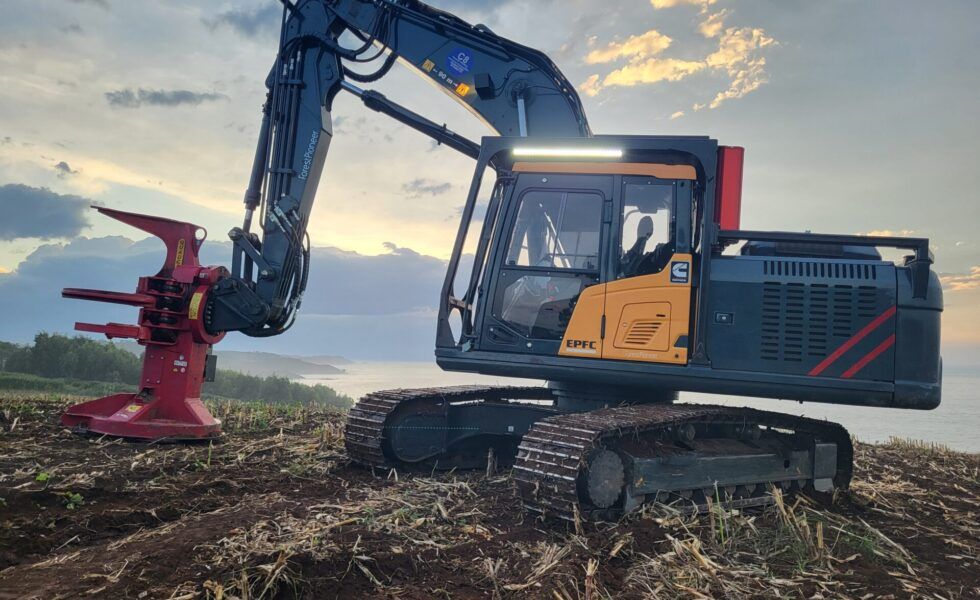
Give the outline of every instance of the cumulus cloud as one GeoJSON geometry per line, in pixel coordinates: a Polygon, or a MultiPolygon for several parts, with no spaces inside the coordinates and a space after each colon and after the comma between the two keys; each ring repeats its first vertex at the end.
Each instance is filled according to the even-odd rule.
{"type": "Polygon", "coordinates": [[[726,100],[740,98],[757,89],[769,81],[765,71],[766,59],[757,55],[760,50],[776,43],[774,39],[768,36],[759,28],[728,28],[721,34],[718,50],[707,57],[706,62],[709,67],[715,69],[724,69],[730,77],[729,88],[718,93],[708,106],[714,109],[726,100]]]}
{"type": "Polygon", "coordinates": [[[952,292],[969,290],[980,289],[980,266],[973,266],[968,273],[952,274],[941,275],[940,279],[944,288],[952,292]]]}
{"type": "Polygon", "coordinates": [[[44,239],[76,237],[88,224],[84,214],[92,201],[73,195],[60,195],[46,188],[39,188],[18,184],[0,185],[0,240],[7,241],[23,238],[39,238],[44,239]]]}
{"type": "MultiPolygon", "coordinates": [[[[655,30],[651,30],[643,34],[630,36],[625,42],[611,42],[602,48],[591,50],[584,61],[588,64],[603,64],[621,58],[631,59],[648,57],[659,54],[668,48],[672,42],[671,38],[655,30]]],[[[589,40],[594,42],[594,38],[589,40]]]]}
{"type": "Polygon", "coordinates": [[[724,27],[724,19],[728,16],[729,12],[726,8],[718,12],[710,14],[698,25],[698,30],[705,38],[714,38],[718,36],[724,27]]]}
{"type": "Polygon", "coordinates": [[[212,92],[195,92],[187,90],[157,90],[140,88],[136,90],[128,89],[105,92],[106,101],[112,106],[126,108],[137,108],[144,105],[173,107],[183,105],[190,105],[194,106],[228,98],[223,94],[212,92]]]}
{"type": "Polygon", "coordinates": [[[402,185],[402,191],[406,193],[409,198],[420,198],[424,196],[436,196],[444,194],[452,189],[452,184],[448,182],[438,182],[433,180],[421,178],[417,178],[407,183],[402,185]]]}
{"type": "Polygon", "coordinates": [[[651,4],[655,10],[677,7],[682,5],[699,6],[704,10],[709,6],[715,3],[718,0],[650,0],[651,4]]]}
{"type": "MultiPolygon", "coordinates": [[[[584,59],[587,64],[598,65],[623,61],[627,64],[602,75],[593,73],[578,88],[587,95],[596,96],[605,88],[617,86],[627,87],[664,82],[677,82],[702,72],[726,74],[729,82],[728,87],[716,93],[713,99],[694,104],[693,109],[716,108],[727,100],[743,97],[768,82],[765,57],[760,56],[764,49],[777,43],[775,39],[767,35],[763,29],[746,27],[725,27],[724,21],[730,12],[723,10],[706,16],[698,26],[698,30],[705,38],[718,40],[718,47],[702,59],[693,60],[662,56],[671,46],[674,40],[654,29],[643,34],[632,36],[621,42],[613,42],[589,52],[584,59]]],[[[682,0],[662,0],[659,6],[654,0],[654,8],[665,8],[680,4],[682,0]]],[[[709,5],[701,2],[683,2],[687,4],[709,5]]]]}
{"type": "Polygon", "coordinates": [[[78,171],[71,168],[69,164],[65,161],[60,161],[53,167],[57,173],[59,178],[65,178],[72,175],[76,175],[78,171]]]}
{"type": "Polygon", "coordinates": [[[269,2],[253,9],[233,9],[223,12],[212,18],[203,19],[204,24],[213,30],[223,27],[227,27],[246,37],[255,38],[268,33],[278,31],[281,20],[282,7],[275,3],[269,2]]]}
{"type": "Polygon", "coordinates": [[[669,116],[671,120],[679,118],[684,116],[686,112],[682,111],[676,111],[669,116]]]}
{"type": "Polygon", "coordinates": [[[640,84],[649,84],[664,81],[679,81],[706,68],[705,63],[698,61],[692,61],[670,58],[663,59],[651,59],[640,62],[636,62],[611,72],[602,80],[602,87],[619,86],[631,87],[640,84]]]}

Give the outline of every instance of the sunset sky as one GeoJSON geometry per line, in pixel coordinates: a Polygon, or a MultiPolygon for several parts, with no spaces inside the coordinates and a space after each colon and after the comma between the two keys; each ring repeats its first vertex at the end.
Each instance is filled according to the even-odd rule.
{"type": "MultiPolygon", "coordinates": [[[[911,235],[930,238],[945,288],[944,338],[948,360],[969,364],[980,359],[980,197],[980,102],[979,1],[603,0],[433,0],[430,4],[549,54],[578,87],[594,132],[631,134],[705,134],[746,149],[744,229],[911,235]]],[[[57,298],[64,285],[128,290],[163,257],[136,232],[85,209],[90,202],[197,222],[211,231],[210,262],[227,262],[226,231],[241,222],[241,199],[247,180],[265,92],[263,83],[276,49],[280,5],[273,0],[227,2],[100,0],[0,0],[0,318],[0,339],[27,341],[39,330],[68,331],[75,318],[129,320],[134,316],[57,298]]],[[[304,315],[305,331],[261,342],[230,335],[226,347],[302,353],[349,353],[355,358],[429,357],[434,326],[433,307],[473,162],[341,95],[335,105],[335,135],[309,228],[318,263],[304,315]],[[381,352],[362,339],[395,329],[403,339],[381,352]]],[[[474,139],[491,133],[462,108],[399,66],[375,87],[397,101],[474,139]]]]}

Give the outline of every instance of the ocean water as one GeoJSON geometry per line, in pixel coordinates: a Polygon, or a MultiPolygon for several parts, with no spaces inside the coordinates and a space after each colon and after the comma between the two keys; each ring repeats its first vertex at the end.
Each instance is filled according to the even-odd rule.
{"type": "MultiPolygon", "coordinates": [[[[864,408],[858,407],[690,393],[681,393],[681,401],[750,407],[839,422],[861,441],[870,442],[885,441],[894,436],[944,444],[956,450],[980,453],[980,377],[946,373],[944,377],[942,405],[933,411],[864,408]]],[[[354,398],[358,398],[369,392],[387,389],[432,387],[470,384],[493,385],[542,385],[540,381],[522,380],[463,373],[444,372],[433,362],[363,362],[343,366],[346,373],[326,378],[307,378],[304,383],[322,383],[354,398]]]]}

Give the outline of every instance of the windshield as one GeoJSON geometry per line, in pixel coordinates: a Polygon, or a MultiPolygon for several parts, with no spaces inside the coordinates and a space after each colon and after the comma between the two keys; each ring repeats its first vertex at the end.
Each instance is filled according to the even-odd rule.
{"type": "Polygon", "coordinates": [[[602,196],[587,192],[531,191],[522,197],[507,256],[507,265],[555,269],[598,270],[598,262],[602,211],[602,196]]]}

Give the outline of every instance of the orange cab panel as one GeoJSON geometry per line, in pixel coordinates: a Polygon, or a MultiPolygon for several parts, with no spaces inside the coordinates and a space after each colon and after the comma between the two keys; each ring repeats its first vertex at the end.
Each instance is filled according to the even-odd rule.
{"type": "Polygon", "coordinates": [[[602,354],[603,344],[601,329],[605,297],[605,284],[590,286],[584,290],[577,301],[559,351],[560,356],[600,358],[602,354]]]}
{"type": "Polygon", "coordinates": [[[691,289],[690,276],[682,283],[670,275],[676,264],[687,263],[685,273],[690,273],[692,257],[688,254],[680,254],[673,257],[663,271],[592,286],[584,290],[576,304],[559,351],[559,356],[596,358],[686,365],[688,357],[687,339],[690,329],[691,289]]]}
{"type": "Polygon", "coordinates": [[[688,355],[686,340],[690,329],[691,288],[690,277],[686,276],[682,282],[671,275],[676,265],[687,263],[682,272],[690,274],[692,256],[685,254],[679,254],[672,257],[662,272],[613,281],[606,285],[605,312],[607,323],[607,335],[612,343],[603,344],[602,359],[622,360],[676,364],[686,364],[688,355]]]}

